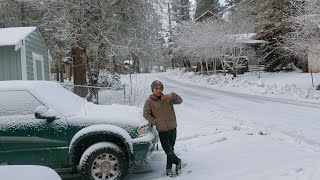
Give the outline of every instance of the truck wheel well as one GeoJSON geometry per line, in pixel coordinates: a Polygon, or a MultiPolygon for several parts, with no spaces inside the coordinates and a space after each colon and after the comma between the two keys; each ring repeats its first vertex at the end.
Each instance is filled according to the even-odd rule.
{"type": "Polygon", "coordinates": [[[72,163],[75,168],[79,163],[80,159],[85,150],[92,145],[99,142],[110,142],[114,143],[120,147],[127,156],[128,161],[129,163],[129,154],[127,150],[126,146],[122,139],[113,135],[102,134],[98,134],[96,135],[91,135],[84,138],[79,141],[75,147],[72,156],[72,163]]]}

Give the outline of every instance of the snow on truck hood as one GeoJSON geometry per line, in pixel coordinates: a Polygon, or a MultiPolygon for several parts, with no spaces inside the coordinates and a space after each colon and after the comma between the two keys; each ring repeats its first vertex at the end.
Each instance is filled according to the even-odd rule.
{"type": "Polygon", "coordinates": [[[144,126],[148,124],[148,123],[149,122],[144,119],[142,109],[137,107],[125,105],[115,105],[117,104],[109,105],[98,105],[91,103],[86,103],[85,110],[85,118],[91,120],[91,121],[108,122],[117,124],[121,124],[133,126],[137,127],[140,126],[140,127],[144,126]]]}

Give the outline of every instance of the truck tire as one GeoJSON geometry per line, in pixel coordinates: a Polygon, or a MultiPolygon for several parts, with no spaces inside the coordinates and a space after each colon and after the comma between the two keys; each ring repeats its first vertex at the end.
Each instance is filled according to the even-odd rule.
{"type": "Polygon", "coordinates": [[[80,170],[86,178],[84,179],[97,180],[122,180],[126,174],[128,167],[129,162],[127,156],[120,147],[113,143],[107,142],[101,142],[94,144],[86,149],[86,150],[81,157],[79,165],[80,165],[80,170]]]}

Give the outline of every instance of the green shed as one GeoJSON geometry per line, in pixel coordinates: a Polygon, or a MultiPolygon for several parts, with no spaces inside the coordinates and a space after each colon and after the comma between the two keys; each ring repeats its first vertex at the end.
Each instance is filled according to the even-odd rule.
{"type": "Polygon", "coordinates": [[[0,80],[50,80],[50,64],[51,58],[50,53],[48,48],[36,27],[17,27],[13,28],[1,28],[0,31],[0,80]]]}

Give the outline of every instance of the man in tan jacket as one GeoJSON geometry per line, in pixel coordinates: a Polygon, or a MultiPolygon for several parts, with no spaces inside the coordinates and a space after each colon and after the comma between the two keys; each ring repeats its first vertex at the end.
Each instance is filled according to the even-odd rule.
{"type": "Polygon", "coordinates": [[[175,112],[173,104],[182,104],[182,98],[174,92],[164,95],[163,92],[163,85],[160,81],[156,80],[151,85],[151,89],[153,93],[145,102],[143,112],[144,118],[148,120],[151,124],[155,125],[157,130],[159,134],[161,144],[167,156],[166,174],[169,176],[173,176],[172,169],[172,164],[176,164],[176,173],[179,174],[181,170],[181,160],[175,155],[174,151],[174,147],[176,139],[176,129],[177,125],[175,112]]]}

